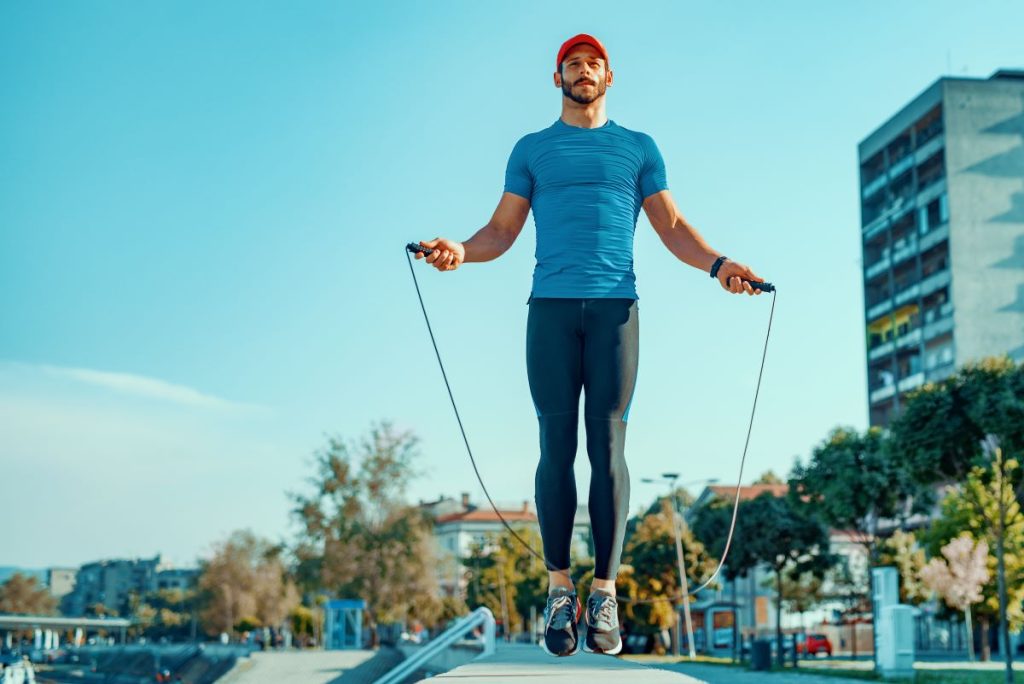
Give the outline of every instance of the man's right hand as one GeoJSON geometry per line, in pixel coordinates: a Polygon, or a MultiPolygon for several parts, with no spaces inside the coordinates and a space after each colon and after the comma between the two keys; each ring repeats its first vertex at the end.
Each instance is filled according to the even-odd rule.
{"type": "Polygon", "coordinates": [[[465,248],[461,243],[441,238],[436,238],[430,241],[420,241],[419,245],[435,250],[426,256],[421,252],[417,252],[414,258],[419,259],[425,258],[427,262],[432,265],[440,271],[453,271],[465,260],[465,248]]]}

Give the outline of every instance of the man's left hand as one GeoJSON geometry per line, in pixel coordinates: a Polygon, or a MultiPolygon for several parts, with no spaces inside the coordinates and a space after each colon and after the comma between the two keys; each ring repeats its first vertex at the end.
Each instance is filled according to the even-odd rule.
{"type": "Polygon", "coordinates": [[[748,281],[764,282],[764,279],[758,276],[746,265],[726,259],[719,268],[717,278],[724,289],[735,294],[747,293],[749,295],[760,295],[762,291],[753,288],[748,281]]]}

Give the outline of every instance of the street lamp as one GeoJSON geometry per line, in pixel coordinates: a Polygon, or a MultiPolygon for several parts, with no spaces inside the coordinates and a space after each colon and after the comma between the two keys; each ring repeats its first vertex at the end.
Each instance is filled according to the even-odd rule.
{"type": "MultiPolygon", "coordinates": [[[[677,561],[682,596],[688,646],[688,654],[691,661],[696,658],[691,615],[689,601],[688,581],[685,569],[685,564],[681,540],[681,527],[686,524],[678,503],[678,488],[696,484],[710,484],[718,482],[717,478],[697,480],[676,486],[679,473],[670,472],[661,474],[661,480],[668,482],[672,499],[673,523],[677,561]]],[[[681,655],[679,641],[680,625],[677,611],[676,630],[677,637],[674,646],[675,655],[681,655]]],[[[652,478],[642,478],[641,482],[654,484],[659,481],[652,478]]]]}

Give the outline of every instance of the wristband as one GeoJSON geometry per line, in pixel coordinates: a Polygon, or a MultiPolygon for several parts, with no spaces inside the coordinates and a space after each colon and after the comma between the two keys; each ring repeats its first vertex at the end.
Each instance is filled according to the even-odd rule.
{"type": "Polygon", "coordinates": [[[710,277],[713,278],[717,277],[717,274],[721,265],[727,258],[726,256],[719,256],[714,263],[710,270],[710,277]]]}

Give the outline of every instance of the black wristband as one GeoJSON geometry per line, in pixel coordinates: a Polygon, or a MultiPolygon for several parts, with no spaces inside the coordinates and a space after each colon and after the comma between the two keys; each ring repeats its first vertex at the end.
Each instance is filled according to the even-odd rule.
{"type": "Polygon", "coordinates": [[[717,277],[717,274],[721,265],[727,258],[726,256],[719,256],[714,263],[710,270],[710,277],[713,278],[717,277]]]}

